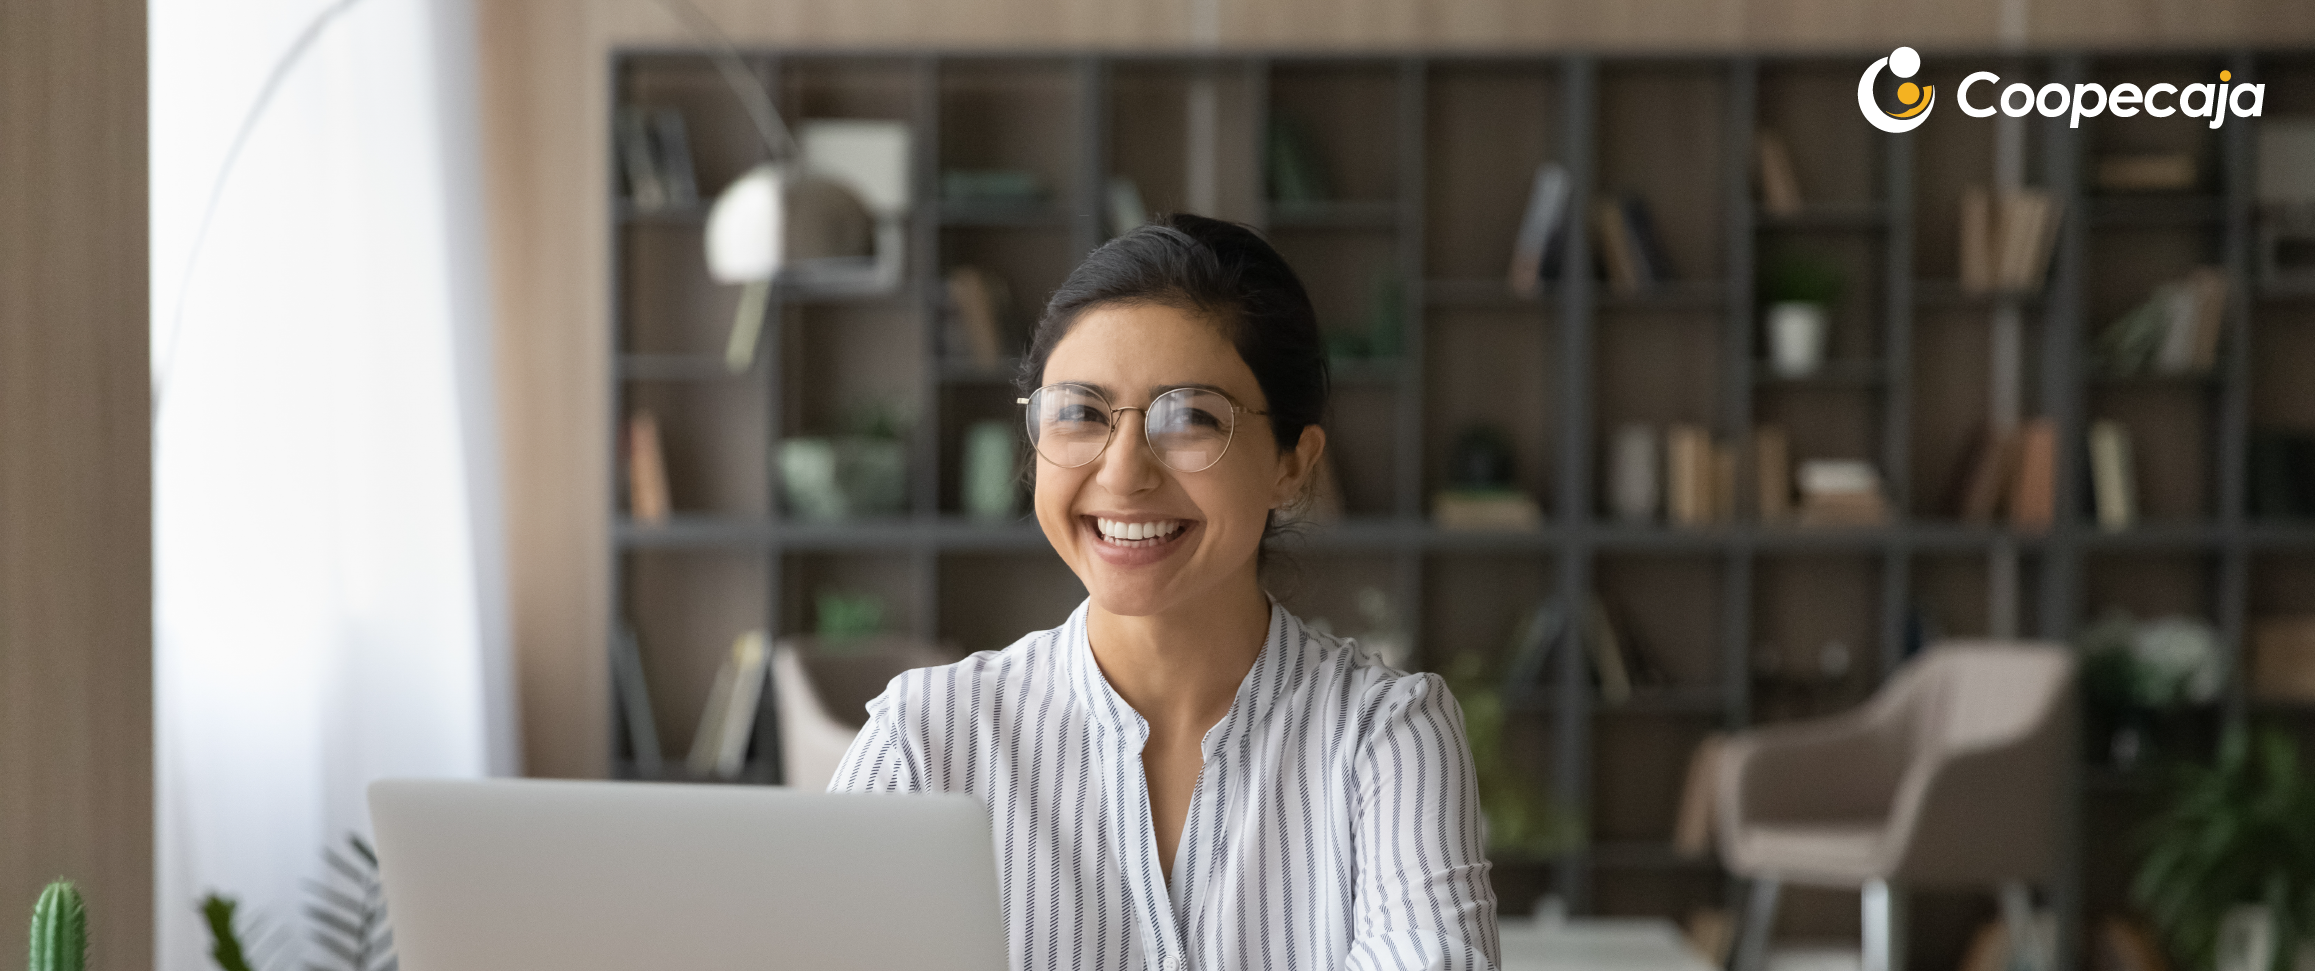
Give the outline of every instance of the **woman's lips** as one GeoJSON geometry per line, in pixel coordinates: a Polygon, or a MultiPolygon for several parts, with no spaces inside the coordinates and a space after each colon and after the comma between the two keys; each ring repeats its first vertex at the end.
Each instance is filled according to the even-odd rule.
{"type": "Polygon", "coordinates": [[[1183,545],[1185,538],[1198,528],[1199,522],[1192,520],[1173,520],[1176,527],[1169,534],[1134,540],[1118,540],[1104,534],[1096,517],[1079,516],[1080,527],[1093,551],[1105,562],[1114,566],[1131,567],[1147,565],[1167,558],[1183,545]]]}

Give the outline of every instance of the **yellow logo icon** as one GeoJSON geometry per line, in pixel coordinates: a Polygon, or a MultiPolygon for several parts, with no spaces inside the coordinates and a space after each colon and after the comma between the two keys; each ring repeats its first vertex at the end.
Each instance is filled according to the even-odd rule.
{"type": "Polygon", "coordinates": [[[1928,118],[1935,105],[1936,90],[1934,86],[1923,86],[1909,80],[1899,86],[1896,93],[1900,102],[1908,107],[1901,111],[1889,111],[1879,106],[1874,90],[1875,82],[1884,67],[1897,78],[1911,78],[1920,70],[1920,56],[1912,47],[1898,47],[1888,56],[1875,61],[1861,76],[1858,87],[1858,101],[1860,110],[1868,122],[1884,132],[1899,133],[1913,130],[1928,118]]]}

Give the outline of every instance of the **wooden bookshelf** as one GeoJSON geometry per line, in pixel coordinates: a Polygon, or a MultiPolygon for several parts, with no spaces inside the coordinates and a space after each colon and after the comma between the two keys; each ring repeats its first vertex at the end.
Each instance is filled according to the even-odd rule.
{"type": "MultiPolygon", "coordinates": [[[[1332,434],[1349,520],[1290,538],[1271,586],[1298,612],[1355,627],[1354,590],[1384,590],[1428,668],[1466,651],[1497,653],[1538,598],[1602,593],[1671,678],[1613,710],[1597,703],[1580,652],[1561,651],[1551,695],[1515,712],[1510,743],[1565,800],[1591,812],[1595,845],[1558,861],[1501,861],[1507,906],[1551,889],[1583,911],[1680,915],[1730,893],[1718,868],[1670,852],[1671,817],[1690,748],[1706,731],[1836,711],[1862,700],[1899,661],[1916,615],[1954,637],[2002,634],[2001,604],[2014,602],[2016,635],[2064,640],[2108,607],[2206,617],[2232,649],[2258,614],[2315,609],[2315,526],[2254,521],[2245,502],[2245,440],[2251,426],[2315,427],[2315,304],[2308,291],[2252,279],[2251,125],[2028,118],[2028,181],[2055,194],[2066,213],[2047,285],[2025,295],[1967,296],[1954,283],[1961,189],[1991,180],[1994,122],[1943,115],[1908,136],[1872,132],[1853,115],[1859,57],[1159,56],[756,52],[749,61],[789,119],[853,116],[908,120],[918,138],[907,284],[869,299],[775,301],[757,367],[737,376],[720,369],[721,335],[737,299],[700,269],[700,213],[613,211],[614,413],[650,406],[664,424],[676,515],[661,525],[614,519],[615,618],[640,630],[664,744],[683,751],[720,652],[742,628],[807,631],[819,589],[878,594],[895,629],[978,651],[1055,624],[1083,593],[1029,519],[994,526],[963,517],[957,484],[963,429],[975,419],[1015,417],[1010,374],[943,355],[944,271],[968,262],[1002,274],[1028,315],[1105,232],[1103,187],[1112,174],[1134,178],[1152,212],[1199,207],[1264,228],[1303,276],[1330,332],[1395,312],[1397,348],[1339,366],[1332,434]],[[1629,421],[1694,423],[1736,440],[1759,421],[1786,426],[1796,458],[1862,457],[1880,467],[1894,515],[1885,526],[1814,530],[1737,520],[1700,530],[1616,523],[1602,508],[1600,443],[1629,421]],[[1580,271],[1523,300],[1500,282],[1533,171],[1547,160],[1571,170],[1578,214],[1604,193],[1640,192],[1651,204],[1679,278],[1639,294],[1617,294],[1580,271]],[[2046,534],[1955,521],[1943,496],[1988,405],[1996,306],[2021,314],[2021,410],[2058,426],[2058,519],[2046,534]],[[850,406],[873,398],[908,406],[909,502],[895,517],[830,526],[785,519],[769,467],[780,438],[836,430],[850,406]],[[2196,379],[2112,381],[2089,377],[2087,340],[2161,280],[2201,263],[2224,266],[2233,290],[2219,367],[2196,379]],[[1833,253],[1850,284],[1833,311],[1828,368],[1810,379],[1777,379],[1763,367],[1754,274],[1765,254],[1789,245],[1833,253]],[[1533,533],[1446,532],[1424,517],[1459,432],[1476,421],[1500,426],[1514,442],[1517,484],[1542,500],[1548,523],[1533,533]],[[2087,511],[2082,450],[2088,421],[2122,418],[2136,435],[2143,526],[2105,534],[2087,511]],[[2148,147],[2196,150],[2208,177],[2193,193],[2101,197],[2082,174],[2099,153],[2148,147]],[[1269,203],[1261,150],[1272,118],[1290,117],[1325,161],[1336,191],[1323,203],[1269,203]],[[1035,171],[1050,191],[1033,206],[941,203],[940,172],[955,167],[1035,171]],[[1763,127],[1788,141],[1808,206],[1770,217],[1754,203],[1751,145],[1763,127]],[[1806,669],[1835,641],[1854,662],[1830,681],[1762,673],[1806,669]]],[[[1939,84],[1986,65],[2010,79],[2198,79],[2223,67],[2270,82],[2269,116],[2315,111],[2315,56],[2240,52],[1928,58],[1939,84]]],[[[702,191],[710,194],[757,158],[739,110],[699,53],[651,48],[613,54],[614,103],[680,107],[691,123],[702,191]]],[[[2085,771],[2077,875],[2057,892],[2068,921],[2119,906],[2120,845],[2145,779],[2085,771]]],[[[1918,906],[1914,959],[1950,965],[1991,901],[1953,899],[1918,906]]],[[[1780,933],[1854,934],[1854,897],[1793,892],[1780,933]]],[[[1570,243],[1584,255],[1589,220],[1575,221],[1570,243]]],[[[759,757],[749,777],[776,780],[778,767],[759,757]]],[[[2248,708],[2239,674],[2226,709],[2248,708]]]]}

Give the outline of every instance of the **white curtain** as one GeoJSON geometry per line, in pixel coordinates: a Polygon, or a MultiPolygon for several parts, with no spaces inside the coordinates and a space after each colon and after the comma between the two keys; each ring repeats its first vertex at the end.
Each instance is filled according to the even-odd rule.
{"type": "Polygon", "coordinates": [[[150,3],[154,427],[158,969],[184,971],[211,967],[195,900],[212,890],[236,897],[263,922],[295,932],[274,968],[302,968],[308,956],[304,880],[322,876],[322,847],[368,828],[363,787],[376,777],[505,775],[517,770],[506,643],[470,0],[154,0],[150,3]],[[229,148],[276,65],[304,36],[312,42],[281,80],[210,205],[229,148]]]}

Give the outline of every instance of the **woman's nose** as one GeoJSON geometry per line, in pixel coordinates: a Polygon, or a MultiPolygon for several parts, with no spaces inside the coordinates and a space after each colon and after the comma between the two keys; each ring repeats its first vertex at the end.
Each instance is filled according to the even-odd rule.
{"type": "Polygon", "coordinates": [[[1145,428],[1146,414],[1140,409],[1118,409],[1115,413],[1112,437],[1100,460],[1102,465],[1095,477],[1097,483],[1112,494],[1129,495],[1156,488],[1162,481],[1164,473],[1147,447],[1145,428]],[[1125,417],[1129,414],[1134,416],[1130,425],[1125,417]]]}

